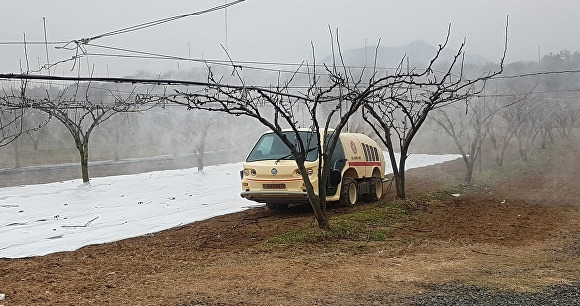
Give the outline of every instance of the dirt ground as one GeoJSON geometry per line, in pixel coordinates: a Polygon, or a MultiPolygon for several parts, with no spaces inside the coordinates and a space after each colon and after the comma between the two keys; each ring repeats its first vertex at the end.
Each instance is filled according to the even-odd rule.
{"type": "MultiPolygon", "coordinates": [[[[0,293],[6,294],[4,305],[316,305],[365,305],[422,304],[412,298],[435,292],[442,286],[472,286],[503,293],[536,293],[556,286],[577,284],[580,279],[580,146],[567,144],[550,154],[553,164],[525,170],[504,182],[491,178],[479,183],[476,187],[461,190],[456,181],[463,176],[462,162],[458,160],[427,168],[410,170],[408,176],[408,195],[417,203],[406,221],[395,226],[383,242],[360,242],[358,246],[337,241],[272,249],[264,248],[265,239],[298,227],[316,226],[309,208],[299,207],[278,212],[260,208],[223,216],[150,235],[102,245],[88,246],[76,251],[24,259],[0,259],[0,293]],[[459,196],[448,196],[430,200],[432,194],[451,193],[449,189],[458,190],[459,196]]],[[[329,210],[330,217],[345,213],[348,209],[329,210]]],[[[394,196],[390,192],[379,205],[388,205],[394,196]]],[[[353,210],[362,210],[374,204],[361,204],[353,210]]]]}

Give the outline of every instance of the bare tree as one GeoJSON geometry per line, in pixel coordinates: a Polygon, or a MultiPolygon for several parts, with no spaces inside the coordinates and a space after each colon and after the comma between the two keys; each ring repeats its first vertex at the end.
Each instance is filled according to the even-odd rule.
{"type": "Polygon", "coordinates": [[[14,109],[8,108],[0,110],[0,147],[12,144],[14,151],[14,167],[18,169],[21,165],[20,158],[20,150],[22,146],[21,141],[19,141],[19,136],[26,133],[24,116],[26,111],[26,108],[16,108],[14,109]]]}
{"type": "MultiPolygon", "coordinates": [[[[442,109],[438,109],[437,114],[431,119],[443,128],[448,135],[452,138],[458,149],[466,166],[466,174],[464,178],[465,182],[471,184],[476,161],[481,160],[482,146],[485,140],[488,135],[494,135],[493,128],[494,119],[499,112],[519,102],[521,100],[515,100],[510,104],[499,105],[496,100],[490,101],[485,95],[469,103],[466,102],[464,106],[452,105],[442,109]]],[[[490,136],[495,146],[497,143],[497,139],[490,136]]]]}
{"type": "Polygon", "coordinates": [[[0,96],[0,147],[12,144],[14,155],[14,167],[17,168],[21,167],[21,160],[22,142],[20,137],[23,135],[31,135],[40,130],[48,123],[49,119],[43,116],[42,117],[36,116],[37,112],[29,105],[26,97],[28,90],[28,81],[24,80],[20,82],[20,87],[17,89],[12,88],[8,89],[2,88],[2,96],[0,96]]]}
{"type": "Polygon", "coordinates": [[[14,142],[21,135],[38,130],[44,126],[49,121],[45,118],[30,118],[33,111],[26,100],[26,96],[28,88],[28,81],[25,80],[20,82],[20,86],[18,89],[10,88],[11,89],[2,88],[2,93],[0,96],[0,147],[8,145],[14,142]]]}
{"type": "Polygon", "coordinates": [[[545,130],[546,126],[550,126],[553,119],[553,107],[540,100],[528,100],[527,103],[518,104],[516,118],[518,127],[515,133],[518,145],[518,149],[521,159],[525,161],[527,160],[531,153],[537,138],[541,131],[545,130]]]}
{"type": "Polygon", "coordinates": [[[25,108],[12,108],[4,107],[0,106],[0,147],[8,145],[15,141],[21,134],[25,132],[23,118],[25,112],[25,108]]]}
{"type": "Polygon", "coordinates": [[[292,77],[287,81],[268,88],[253,86],[244,86],[244,80],[240,78],[242,85],[235,86],[219,83],[210,72],[208,79],[210,85],[202,91],[194,92],[180,92],[171,99],[175,102],[186,105],[190,108],[203,110],[223,112],[238,116],[246,116],[254,118],[274,132],[291,151],[304,181],[308,197],[313,208],[319,227],[323,229],[330,229],[326,212],[326,190],[327,178],[330,172],[330,158],[336,145],[340,131],[348,119],[360,105],[361,100],[351,104],[348,111],[341,118],[341,123],[335,127],[335,133],[328,133],[331,117],[336,114],[337,108],[329,115],[323,126],[320,127],[317,109],[321,103],[329,103],[339,100],[330,95],[334,89],[342,84],[343,80],[339,79],[335,80],[328,86],[321,86],[319,78],[315,73],[312,77],[312,82],[305,93],[291,92],[292,77]],[[318,193],[317,195],[304,165],[310,149],[314,147],[318,149],[319,162],[318,177],[318,193]],[[311,135],[307,140],[301,136],[296,115],[296,109],[299,104],[305,105],[312,121],[311,135]],[[293,137],[283,132],[284,127],[292,129],[293,137]],[[323,136],[325,145],[321,145],[319,141],[323,136]]]}
{"type": "Polygon", "coordinates": [[[80,157],[81,170],[83,182],[89,182],[89,171],[88,167],[89,155],[89,143],[90,135],[97,126],[119,112],[134,111],[138,104],[132,101],[135,97],[134,91],[124,94],[116,94],[111,91],[107,92],[111,95],[103,94],[99,94],[90,90],[92,84],[76,82],[76,84],[69,86],[58,92],[57,96],[51,95],[47,90],[46,95],[40,97],[24,96],[23,98],[28,106],[39,110],[49,115],[49,117],[55,118],[65,126],[73,138],[80,157]]]}
{"type": "MultiPolygon", "coordinates": [[[[291,151],[305,185],[307,195],[320,228],[329,229],[328,219],[326,215],[326,189],[332,166],[331,157],[338,141],[339,135],[349,120],[360,108],[364,102],[380,88],[384,89],[406,79],[398,75],[386,75],[379,78],[374,74],[368,83],[363,81],[364,71],[358,71],[347,67],[340,56],[335,56],[332,66],[324,66],[324,71],[319,71],[317,65],[304,65],[305,71],[296,70],[286,81],[265,87],[247,85],[234,65],[234,74],[238,76],[240,85],[233,85],[222,83],[210,72],[208,78],[208,85],[201,90],[193,92],[179,92],[170,99],[179,104],[186,105],[190,108],[211,111],[223,112],[237,116],[247,116],[255,119],[274,132],[291,151]],[[311,149],[317,150],[319,166],[317,175],[318,181],[318,193],[316,193],[304,164],[311,149]],[[304,123],[310,132],[307,138],[301,137],[299,109],[304,109],[307,118],[304,123]],[[306,84],[295,84],[301,76],[307,76],[306,84]],[[292,130],[290,134],[283,132],[284,128],[292,130]]],[[[340,45],[335,54],[340,55],[340,45]]]]}
{"type": "Polygon", "coordinates": [[[432,118],[453,140],[461,155],[466,168],[466,173],[464,179],[466,183],[470,184],[472,180],[475,163],[480,158],[482,145],[487,134],[488,128],[495,112],[487,105],[484,99],[478,102],[471,102],[467,103],[467,110],[463,107],[452,105],[444,109],[438,109],[437,115],[432,118]]]}
{"type": "Polygon", "coordinates": [[[189,119],[190,124],[183,125],[179,132],[180,138],[182,138],[182,142],[186,143],[195,156],[197,163],[197,167],[198,171],[203,172],[204,166],[204,160],[208,133],[212,127],[216,125],[217,116],[211,116],[207,114],[202,115],[194,112],[185,113],[189,119]]]}
{"type": "Polygon", "coordinates": [[[580,107],[578,104],[577,100],[568,98],[557,98],[555,99],[551,99],[555,105],[552,105],[554,120],[556,127],[560,134],[562,136],[567,139],[571,138],[573,130],[577,123],[580,118],[580,107]]]}
{"type": "MultiPolygon", "coordinates": [[[[492,126],[488,131],[489,138],[495,153],[495,164],[501,167],[503,164],[505,153],[513,137],[517,132],[522,121],[518,119],[518,107],[527,100],[530,94],[516,94],[514,95],[510,95],[508,101],[502,106],[498,107],[502,109],[499,112],[499,116],[495,116],[492,121],[491,126],[492,126]]],[[[497,106],[499,102],[496,99],[495,103],[497,106]]]]}
{"type": "Polygon", "coordinates": [[[386,147],[388,151],[393,171],[397,198],[405,198],[405,169],[410,147],[415,136],[432,111],[459,101],[466,101],[470,98],[482,92],[486,81],[502,73],[506,49],[505,48],[497,70],[488,72],[475,78],[468,78],[464,76],[463,55],[464,41],[460,47],[445,72],[437,73],[433,70],[433,66],[448,43],[450,31],[449,30],[444,44],[440,45],[429,65],[421,73],[408,73],[409,76],[406,81],[398,86],[382,88],[365,103],[363,118],[371,125],[386,147]],[[400,150],[398,163],[395,152],[396,148],[400,150]]]}
{"type": "Polygon", "coordinates": [[[126,112],[116,115],[99,125],[96,131],[107,144],[109,148],[102,148],[103,150],[112,151],[112,156],[113,160],[118,161],[121,159],[121,149],[129,147],[128,141],[132,135],[134,135],[136,130],[135,126],[137,121],[136,118],[140,114],[138,111],[134,113],[126,112]]]}
{"type": "MultiPolygon", "coordinates": [[[[43,126],[36,129],[27,130],[25,133],[28,139],[32,142],[34,150],[38,150],[41,141],[46,135],[46,131],[47,129],[43,126]]],[[[46,114],[34,109],[29,109],[25,120],[28,124],[33,126],[41,122],[48,122],[48,118],[47,118],[46,114]]]]}

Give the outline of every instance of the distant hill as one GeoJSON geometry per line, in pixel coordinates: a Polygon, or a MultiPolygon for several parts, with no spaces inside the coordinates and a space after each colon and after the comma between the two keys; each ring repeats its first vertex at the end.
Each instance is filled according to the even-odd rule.
{"type": "MultiPolygon", "coordinates": [[[[408,57],[409,61],[412,66],[422,67],[429,63],[436,54],[437,48],[422,41],[416,41],[407,45],[401,46],[393,46],[389,47],[379,46],[378,51],[376,46],[371,46],[363,48],[343,50],[343,57],[346,65],[351,66],[374,66],[375,52],[377,55],[377,65],[381,67],[397,67],[405,55],[408,57]]],[[[481,56],[466,53],[465,58],[466,64],[484,65],[493,62],[481,56]]],[[[449,46],[441,53],[438,63],[451,62],[457,50],[449,46]]],[[[329,56],[322,60],[326,63],[332,63],[332,57],[329,56]]]]}

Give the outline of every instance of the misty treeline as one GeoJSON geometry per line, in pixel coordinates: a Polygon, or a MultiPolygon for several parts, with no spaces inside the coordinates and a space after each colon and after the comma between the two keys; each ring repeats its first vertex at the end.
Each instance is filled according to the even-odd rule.
{"type": "MultiPolygon", "coordinates": [[[[559,73],[551,75],[538,75],[509,79],[498,79],[488,82],[485,91],[479,96],[443,110],[452,117],[457,129],[462,129],[461,135],[473,139],[465,129],[468,124],[482,114],[479,107],[488,111],[502,107],[487,119],[486,124],[485,137],[495,149],[497,164],[502,165],[502,154],[511,142],[517,147],[515,128],[518,123],[508,118],[517,114],[517,118],[526,118],[520,113],[526,110],[537,110],[543,100],[551,114],[549,128],[538,131],[533,143],[540,142],[540,147],[553,140],[555,134],[568,139],[578,118],[578,109],[576,102],[579,82],[577,73],[559,73]],[[532,102],[537,105],[530,108],[532,102]],[[488,122],[493,117],[494,123],[488,122]]],[[[184,141],[196,135],[193,128],[188,137],[185,128],[196,122],[196,117],[208,118],[216,115],[202,112],[185,112],[180,108],[173,110],[181,116],[191,116],[190,124],[179,123],[171,115],[173,107],[165,105],[150,111],[135,110],[116,115],[98,126],[90,145],[95,160],[99,160],[154,156],[168,154],[192,154],[196,141],[184,141]],[[184,130],[171,131],[173,126],[182,126],[184,130]]],[[[35,159],[34,163],[53,163],[74,161],[77,157],[73,141],[63,125],[55,120],[48,122],[49,116],[33,108],[6,107],[4,102],[0,115],[1,139],[0,137],[1,167],[19,167],[19,158],[35,159]]],[[[578,52],[563,51],[557,54],[546,55],[539,62],[517,62],[506,65],[504,75],[518,75],[543,71],[562,71],[579,69],[580,57],[578,52]]],[[[3,81],[1,99],[5,100],[10,97],[17,98],[24,93],[35,99],[52,97],[59,98],[58,91],[76,91],[87,85],[38,82],[3,81]]],[[[220,132],[219,141],[210,141],[208,149],[213,150],[229,149],[240,146],[240,152],[251,147],[251,139],[235,145],[236,136],[228,137],[232,132],[241,131],[236,127],[243,121],[242,127],[252,134],[261,132],[265,129],[249,119],[226,116],[222,121],[219,117],[209,122],[221,122],[215,126],[220,132]],[[237,120],[231,131],[223,125],[237,120]]],[[[440,136],[438,123],[429,121],[412,147],[417,152],[436,153],[449,152],[451,143],[440,136]]],[[[134,86],[92,83],[89,87],[93,99],[134,91],[134,86]]],[[[137,73],[134,77],[178,78],[204,80],[205,66],[194,69],[156,75],[144,71],[137,73]]],[[[373,134],[372,129],[362,123],[362,119],[355,116],[347,125],[347,129],[373,134]]],[[[277,76],[257,71],[246,73],[254,83],[266,83],[277,76]]],[[[476,75],[490,68],[485,66],[465,65],[465,74],[476,75]]],[[[533,148],[521,138],[523,156],[533,148]]],[[[443,119],[438,111],[434,118],[443,119]]],[[[303,117],[308,115],[301,114],[298,119],[305,121],[303,117]]],[[[523,129],[518,135],[525,136],[523,129]]],[[[307,126],[306,122],[301,122],[303,127],[307,126]]]]}
{"type": "MultiPolygon", "coordinates": [[[[91,161],[108,160],[116,161],[124,159],[147,158],[164,156],[180,159],[180,166],[196,166],[203,171],[204,156],[210,155],[210,163],[226,162],[240,159],[244,152],[250,149],[257,136],[265,130],[241,118],[226,118],[226,116],[190,110],[168,103],[150,104],[139,103],[139,96],[171,90],[167,87],[145,86],[92,82],[57,82],[24,80],[3,82],[0,100],[0,114],[2,138],[0,145],[0,168],[19,167],[23,166],[80,162],[82,178],[86,183],[89,179],[89,150],[91,161]]],[[[181,73],[180,77],[192,79],[206,69],[202,67],[181,73]]],[[[140,72],[134,77],[152,77],[147,72],[140,72]]],[[[176,73],[170,73],[162,77],[177,77],[176,73]]]]}
{"type": "Polygon", "coordinates": [[[484,158],[491,161],[498,166],[502,166],[507,151],[516,151],[522,161],[526,161],[534,151],[545,148],[557,140],[572,140],[580,118],[580,72],[580,52],[571,52],[564,50],[559,53],[545,55],[537,62],[517,62],[506,65],[504,75],[489,81],[482,93],[469,98],[464,101],[438,110],[431,118],[435,130],[441,130],[453,140],[453,144],[462,156],[466,168],[465,181],[471,184],[476,166],[484,158]]]}

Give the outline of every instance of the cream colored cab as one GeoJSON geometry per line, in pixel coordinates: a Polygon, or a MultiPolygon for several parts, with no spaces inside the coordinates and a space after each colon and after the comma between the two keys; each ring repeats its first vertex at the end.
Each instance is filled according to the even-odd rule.
{"type": "MultiPolygon", "coordinates": [[[[308,202],[305,186],[295,161],[289,149],[275,133],[268,132],[263,134],[245,160],[241,173],[242,183],[242,197],[258,202],[265,203],[271,208],[285,207],[289,204],[308,202]]],[[[338,201],[345,206],[352,206],[360,199],[368,201],[374,201],[382,197],[383,189],[383,178],[385,170],[385,161],[382,152],[376,142],[364,134],[352,133],[341,133],[331,161],[334,174],[340,173],[340,179],[334,179],[334,185],[329,182],[327,186],[327,202],[338,201]]],[[[301,130],[299,134],[308,152],[305,164],[311,182],[318,194],[318,158],[316,133],[306,130],[301,130]]],[[[289,130],[282,132],[290,139],[296,139],[293,131],[289,130]]]]}

